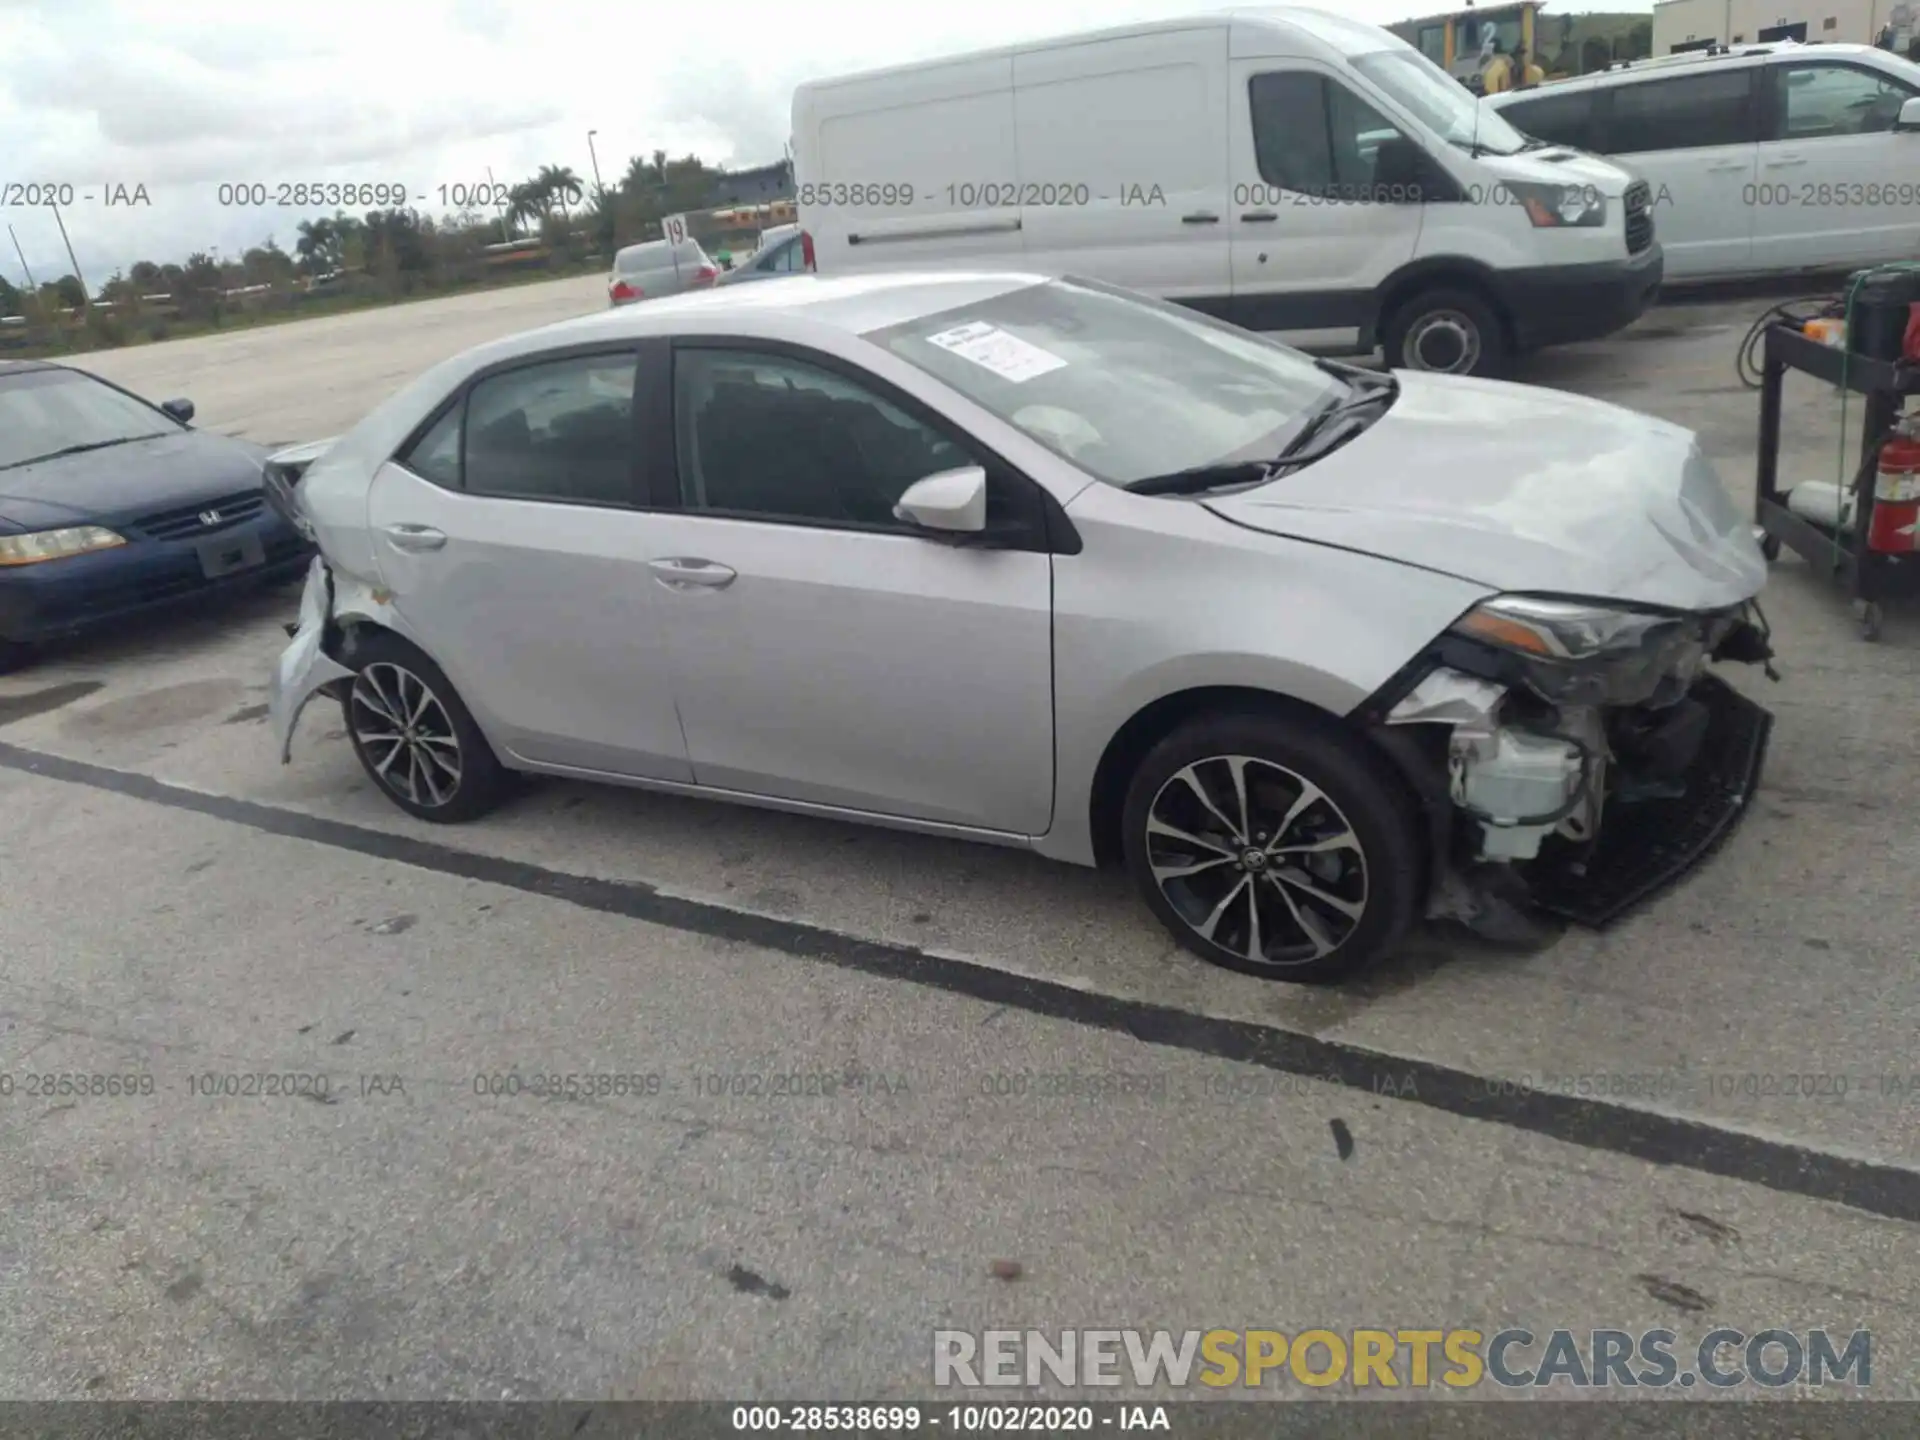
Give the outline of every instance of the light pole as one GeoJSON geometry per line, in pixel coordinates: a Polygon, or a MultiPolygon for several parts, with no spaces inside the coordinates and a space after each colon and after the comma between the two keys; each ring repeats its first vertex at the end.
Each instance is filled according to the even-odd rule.
{"type": "Polygon", "coordinates": [[[593,138],[597,133],[597,129],[590,129],[587,133],[587,141],[589,148],[591,164],[595,178],[597,191],[604,192],[604,186],[602,182],[597,162],[597,157],[593,143],[593,138]]]}

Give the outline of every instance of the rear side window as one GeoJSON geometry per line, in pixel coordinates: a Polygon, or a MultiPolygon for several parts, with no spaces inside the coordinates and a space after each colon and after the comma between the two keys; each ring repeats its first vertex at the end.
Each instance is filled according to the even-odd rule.
{"type": "Polygon", "coordinates": [[[1558,95],[1550,95],[1502,107],[1500,112],[1508,121],[1528,135],[1556,144],[1586,150],[1595,149],[1593,118],[1594,96],[1592,90],[1558,95]]]}
{"type": "Polygon", "coordinates": [[[458,489],[460,485],[460,446],[464,405],[456,401],[399,459],[399,463],[423,478],[448,489],[458,489]]]}
{"type": "Polygon", "coordinates": [[[637,359],[631,351],[573,357],[528,365],[481,379],[401,456],[401,464],[434,483],[484,496],[625,506],[635,503],[635,453],[633,404],[637,359]]]}
{"type": "Polygon", "coordinates": [[[1403,137],[1396,126],[1346,88],[1315,74],[1299,72],[1257,74],[1250,79],[1250,104],[1256,160],[1262,181],[1295,193],[1361,201],[1375,198],[1376,162],[1381,145],[1403,137]]]}
{"type": "Polygon", "coordinates": [[[1618,155],[1754,143],[1758,140],[1754,101],[1754,77],[1760,72],[1751,68],[1613,86],[1605,143],[1606,153],[1618,155]]]}

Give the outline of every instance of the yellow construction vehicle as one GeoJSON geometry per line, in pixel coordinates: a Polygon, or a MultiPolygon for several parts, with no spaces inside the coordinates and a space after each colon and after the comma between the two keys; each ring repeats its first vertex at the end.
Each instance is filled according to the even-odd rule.
{"type": "Polygon", "coordinates": [[[1477,93],[1484,91],[1486,71],[1496,55],[1510,55],[1519,46],[1537,59],[1534,24],[1541,5],[1537,0],[1522,0],[1518,3],[1468,8],[1393,24],[1387,28],[1419,49],[1436,64],[1477,93]]]}

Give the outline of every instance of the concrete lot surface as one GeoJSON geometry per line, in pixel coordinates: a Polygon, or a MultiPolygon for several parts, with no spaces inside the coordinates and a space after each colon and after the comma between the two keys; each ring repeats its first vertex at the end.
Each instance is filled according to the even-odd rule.
{"type": "MultiPolygon", "coordinates": [[[[1267,984],[1208,968],[1167,941],[1121,880],[1005,852],[633,792],[545,782],[475,826],[421,826],[370,789],[326,703],[310,709],[288,767],[271,753],[263,692],[296,596],[285,590],[71,647],[0,683],[0,1071],[15,1078],[0,1106],[0,1383],[15,1397],[926,1397],[935,1328],[1674,1328],[1685,1349],[1714,1327],[1872,1329],[1874,1398],[1920,1398],[1920,974],[1914,958],[1920,613],[1892,608],[1881,644],[1863,644],[1840,597],[1790,556],[1767,591],[1783,679],[1732,676],[1778,715],[1765,787],[1743,827],[1693,878],[1614,928],[1516,956],[1435,932],[1348,990],[1267,984]],[[633,1076],[621,1091],[560,1100],[488,1093],[510,1075],[633,1076]],[[135,1096],[30,1094],[32,1075],[143,1076],[135,1096]],[[289,1097],[219,1093],[252,1073],[306,1077],[289,1097]],[[1530,1093],[1547,1077],[1579,1083],[1568,1101],[1530,1093]]],[[[154,396],[191,394],[205,426],[278,443],[332,434],[420,368],[481,338],[599,307],[598,281],[574,281],[89,357],[88,366],[154,396]]],[[[1637,407],[1697,427],[1730,492],[1750,501],[1756,404],[1732,367],[1760,298],[1668,304],[1614,340],[1538,356],[1523,378],[1637,407]]],[[[1841,430],[1831,391],[1791,385],[1787,473],[1832,479],[1841,430]]]]}

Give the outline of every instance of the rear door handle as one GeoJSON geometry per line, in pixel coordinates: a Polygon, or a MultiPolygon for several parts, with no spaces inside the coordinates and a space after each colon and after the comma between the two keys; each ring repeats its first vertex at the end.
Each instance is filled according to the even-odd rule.
{"type": "Polygon", "coordinates": [[[1732,161],[1715,164],[1708,167],[1709,173],[1735,173],[1745,171],[1749,168],[1748,162],[1732,161]]]}
{"type": "Polygon", "coordinates": [[[707,560],[693,557],[662,557],[647,563],[659,584],[674,590],[717,589],[729,586],[738,574],[731,568],[707,560]]]}
{"type": "Polygon", "coordinates": [[[444,532],[429,526],[410,524],[395,524],[385,527],[384,533],[389,541],[396,549],[413,553],[437,550],[445,546],[448,538],[444,532]]]}
{"type": "Polygon", "coordinates": [[[1182,216],[1182,224],[1209,224],[1218,223],[1219,215],[1211,213],[1201,212],[1182,216]]]}
{"type": "Polygon", "coordinates": [[[1277,213],[1268,211],[1242,213],[1241,218],[1242,222],[1253,223],[1263,223],[1277,220],[1277,213]]]}
{"type": "Polygon", "coordinates": [[[1766,168],[1773,169],[1798,167],[1803,165],[1807,162],[1803,156],[1795,155],[1790,155],[1766,162],[1766,168]]]}

